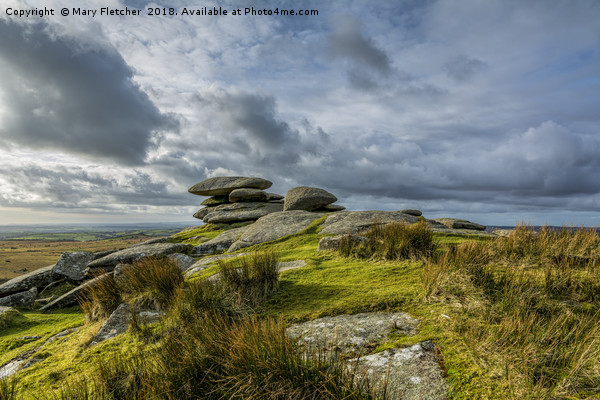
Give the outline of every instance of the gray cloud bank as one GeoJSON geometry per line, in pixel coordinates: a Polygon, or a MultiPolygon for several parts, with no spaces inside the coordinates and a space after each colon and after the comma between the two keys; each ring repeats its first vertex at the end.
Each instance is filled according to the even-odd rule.
{"type": "Polygon", "coordinates": [[[99,45],[87,46],[73,37],[57,36],[48,24],[41,22],[30,24],[16,23],[0,18],[0,75],[4,77],[0,84],[0,91],[5,109],[0,128],[0,140],[36,149],[53,149],[112,160],[129,165],[143,163],[148,149],[152,144],[153,133],[176,127],[174,120],[162,114],[133,80],[133,72],[116,50],[99,45]]]}

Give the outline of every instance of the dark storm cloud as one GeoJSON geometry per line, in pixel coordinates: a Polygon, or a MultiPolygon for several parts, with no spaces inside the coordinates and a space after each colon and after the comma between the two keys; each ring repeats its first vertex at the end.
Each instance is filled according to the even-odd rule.
{"type": "Polygon", "coordinates": [[[151,145],[153,132],[177,128],[173,119],[160,113],[149,98],[132,80],[133,72],[117,51],[105,45],[78,43],[76,38],[71,38],[51,33],[49,26],[42,22],[27,24],[14,23],[0,18],[0,73],[3,77],[0,83],[0,95],[6,108],[0,129],[0,139],[33,148],[54,149],[95,157],[109,158],[124,164],[142,164],[151,145]]]}

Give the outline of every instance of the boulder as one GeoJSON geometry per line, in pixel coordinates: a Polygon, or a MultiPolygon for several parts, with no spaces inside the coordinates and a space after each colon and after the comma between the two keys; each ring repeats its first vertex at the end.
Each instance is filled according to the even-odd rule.
{"type": "Polygon", "coordinates": [[[253,224],[248,226],[247,230],[241,235],[239,239],[232,244],[227,252],[231,252],[260,243],[271,241],[292,234],[297,233],[308,227],[310,223],[324,215],[323,213],[317,213],[299,210],[292,211],[276,212],[260,218],[253,224]]]}
{"type": "Polygon", "coordinates": [[[182,272],[185,271],[197,261],[196,259],[187,255],[179,253],[174,253],[169,255],[168,254],[167,258],[175,262],[179,267],[182,272]]]}
{"type": "Polygon", "coordinates": [[[179,243],[156,243],[154,244],[150,244],[131,247],[116,252],[109,255],[93,261],[88,266],[88,270],[87,274],[93,273],[99,270],[112,271],[117,264],[122,263],[132,263],[144,257],[153,256],[165,256],[172,253],[185,252],[193,247],[191,245],[179,243]]]}
{"type": "Polygon", "coordinates": [[[12,279],[0,285],[0,297],[22,292],[26,291],[34,287],[42,289],[58,278],[52,271],[54,265],[50,265],[12,279]]]}
{"type": "Polygon", "coordinates": [[[422,212],[420,210],[412,209],[405,209],[400,211],[403,212],[403,213],[419,217],[420,216],[422,216],[422,212]]]}
{"type": "Polygon", "coordinates": [[[50,302],[42,307],[41,308],[42,311],[46,311],[73,306],[77,304],[80,297],[81,297],[83,290],[87,288],[88,286],[93,285],[105,279],[109,279],[112,277],[112,273],[106,273],[95,278],[89,280],[50,302]]]}
{"type": "Polygon", "coordinates": [[[262,190],[256,189],[244,188],[239,189],[234,189],[229,195],[229,202],[266,202],[268,199],[268,194],[262,190]]]}
{"type": "Polygon", "coordinates": [[[26,291],[9,295],[0,299],[0,306],[9,307],[30,308],[32,307],[37,296],[38,291],[36,287],[32,287],[32,288],[26,291]]]}
{"type": "Polygon", "coordinates": [[[438,218],[433,220],[446,226],[451,229],[455,229],[460,230],[462,229],[467,230],[475,230],[482,231],[486,229],[486,226],[475,223],[465,220],[461,219],[449,218],[438,218]]]}
{"type": "Polygon", "coordinates": [[[264,190],[272,186],[272,182],[261,178],[253,177],[213,177],[215,178],[210,178],[196,184],[187,190],[193,194],[205,196],[222,196],[229,195],[234,189],[245,188],[251,188],[264,190]]]}
{"type": "Polygon", "coordinates": [[[354,374],[358,376],[366,376],[372,388],[381,393],[385,390],[386,398],[392,400],[446,400],[448,387],[439,364],[439,351],[436,345],[430,341],[424,341],[408,347],[388,349],[378,353],[349,360],[348,364],[354,368],[354,374]]]}
{"type": "Polygon", "coordinates": [[[62,254],[56,264],[52,269],[53,273],[57,275],[66,277],[72,280],[77,281],[83,280],[85,276],[85,272],[87,265],[95,259],[94,254],[90,252],[82,251],[76,252],[66,252],[62,254]]]}
{"type": "Polygon", "coordinates": [[[417,222],[417,217],[398,211],[343,211],[330,214],[321,226],[322,228],[319,233],[324,234],[335,234],[356,233],[367,229],[377,223],[381,223],[402,222],[410,224],[417,222]]]}
{"type": "Polygon", "coordinates": [[[202,203],[201,201],[201,205],[208,206],[215,206],[223,204],[229,203],[229,197],[227,196],[215,196],[205,199],[202,203]]]}
{"type": "Polygon", "coordinates": [[[248,226],[243,226],[245,227],[236,228],[228,230],[224,232],[212,239],[197,246],[192,249],[192,254],[197,255],[206,255],[226,251],[238,238],[241,235],[247,230],[248,226]]]}
{"type": "Polygon", "coordinates": [[[311,187],[302,186],[293,188],[288,191],[285,198],[283,211],[295,210],[302,210],[311,211],[328,205],[337,201],[337,198],[332,194],[323,189],[311,187]]]}
{"type": "Polygon", "coordinates": [[[214,211],[209,212],[202,220],[206,223],[230,223],[255,220],[271,213],[282,211],[284,205],[271,203],[246,202],[244,203],[239,203],[223,205],[214,207],[214,211]]]}
{"type": "Polygon", "coordinates": [[[348,241],[349,240],[354,244],[359,244],[367,242],[369,239],[366,238],[357,234],[344,234],[346,235],[329,236],[323,237],[319,242],[317,251],[335,251],[339,250],[341,245],[342,239],[346,237],[348,241]]]}

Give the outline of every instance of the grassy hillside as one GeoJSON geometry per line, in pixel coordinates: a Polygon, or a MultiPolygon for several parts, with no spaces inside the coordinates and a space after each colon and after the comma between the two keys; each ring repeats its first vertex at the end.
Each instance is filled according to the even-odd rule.
{"type": "MultiPolygon", "coordinates": [[[[86,347],[102,322],[90,317],[91,305],[86,306],[88,323],[78,308],[44,315],[25,311],[0,332],[0,365],[28,349],[40,361],[16,375],[14,396],[9,396],[10,382],[0,388],[0,398],[39,398],[40,392],[49,398],[87,398],[88,390],[104,394],[98,398],[130,398],[131,393],[155,394],[159,398],[194,398],[193,390],[215,391],[214,398],[236,398],[231,393],[266,393],[273,388],[291,398],[311,398],[308,393],[334,393],[352,398],[365,398],[334,364],[305,364],[294,357],[285,338],[278,334],[287,323],[313,319],[321,316],[376,311],[406,311],[421,321],[418,335],[393,338],[376,350],[431,340],[440,346],[452,398],[459,399],[582,399],[600,396],[600,243],[597,232],[543,229],[537,233],[523,225],[506,238],[488,238],[433,235],[421,226],[405,227],[394,226],[367,234],[373,239],[369,245],[343,244],[341,252],[317,252],[320,219],[301,233],[243,250],[276,255],[280,261],[306,260],[307,266],[281,273],[276,283],[265,270],[225,279],[224,287],[215,288],[202,279],[221,270],[225,277],[229,263],[213,266],[186,282],[171,273],[159,273],[172,286],[154,283],[143,274],[131,273],[131,283],[118,294],[120,301],[159,301],[168,314],[160,324],[150,327],[134,324],[130,332],[91,347],[86,347]],[[51,335],[80,324],[80,329],[36,350],[51,335]],[[265,381],[264,372],[278,370],[273,381],[265,381]],[[321,387],[316,378],[326,376],[331,386],[321,387]],[[282,357],[291,361],[283,367],[274,361],[282,357]],[[109,391],[121,391],[122,397],[110,397],[109,391]],[[176,387],[188,394],[173,394],[176,387]],[[296,383],[297,374],[307,379],[296,383]]],[[[204,228],[175,235],[174,241],[199,242],[222,231],[204,228]]]]}

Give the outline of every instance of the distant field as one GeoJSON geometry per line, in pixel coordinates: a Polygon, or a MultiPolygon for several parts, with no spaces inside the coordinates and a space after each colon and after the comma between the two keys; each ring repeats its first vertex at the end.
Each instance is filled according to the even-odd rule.
{"type": "Polygon", "coordinates": [[[74,251],[87,251],[96,252],[121,248],[150,239],[154,237],[167,236],[180,231],[179,229],[125,232],[93,232],[71,233],[41,233],[22,236],[0,241],[0,280],[10,279],[48,265],[54,264],[63,252],[74,251]]]}

